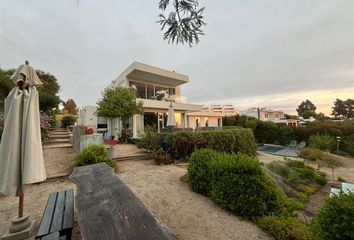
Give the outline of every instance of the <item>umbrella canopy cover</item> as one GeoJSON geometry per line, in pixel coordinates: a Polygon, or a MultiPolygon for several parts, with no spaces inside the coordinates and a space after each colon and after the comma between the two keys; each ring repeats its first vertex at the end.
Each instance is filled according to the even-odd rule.
{"type": "Polygon", "coordinates": [[[10,78],[15,84],[17,84],[17,80],[21,78],[20,74],[24,74],[28,83],[28,85],[33,86],[39,86],[43,84],[42,82],[35,71],[31,66],[27,65],[21,65],[14,73],[10,78]]]}
{"type": "MultiPolygon", "coordinates": [[[[23,196],[23,185],[43,181],[47,178],[46,177],[41,139],[38,93],[35,86],[31,85],[28,89],[20,90],[17,86],[13,88],[5,100],[5,118],[3,134],[1,139],[0,148],[0,195],[15,196],[23,196]]],[[[33,83],[33,79],[26,75],[26,80],[33,83]]]]}
{"type": "Polygon", "coordinates": [[[174,108],[171,100],[168,111],[168,113],[167,126],[170,127],[175,126],[175,121],[174,108]]]}

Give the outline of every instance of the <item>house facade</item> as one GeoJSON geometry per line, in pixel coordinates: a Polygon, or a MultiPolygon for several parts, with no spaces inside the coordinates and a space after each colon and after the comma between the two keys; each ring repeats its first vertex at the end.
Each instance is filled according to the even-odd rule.
{"type": "Polygon", "coordinates": [[[256,118],[262,121],[271,121],[278,125],[283,125],[298,126],[298,120],[290,119],[286,119],[283,111],[281,110],[273,110],[265,108],[249,108],[249,109],[242,111],[240,111],[240,115],[248,116],[256,118]]]}
{"type": "MultiPolygon", "coordinates": [[[[181,128],[186,128],[222,126],[222,116],[215,115],[203,116],[203,121],[200,115],[198,120],[194,115],[201,111],[202,105],[187,103],[186,97],[181,94],[181,86],[189,82],[189,76],[138,62],[133,62],[130,66],[123,71],[116,79],[112,81],[109,87],[125,87],[134,89],[136,92],[137,100],[143,103],[144,115],[134,115],[129,121],[129,128],[132,134],[133,138],[138,138],[140,134],[144,132],[144,127],[148,125],[156,126],[159,132],[163,128],[167,127],[167,119],[170,102],[172,102],[174,112],[175,126],[181,128]]],[[[123,128],[121,119],[117,118],[106,122],[107,129],[115,136],[119,136],[119,134],[123,128]]],[[[83,121],[79,120],[79,124],[85,125],[89,123],[95,124],[94,116],[82,116],[83,121]]],[[[80,114],[85,115],[84,111],[92,113],[91,107],[81,109],[80,114]]],[[[100,119],[102,127],[103,118],[96,118],[96,127],[100,119]]],[[[101,129],[97,127],[95,129],[99,131],[101,129]]]]}
{"type": "Polygon", "coordinates": [[[203,105],[202,107],[202,111],[205,112],[210,112],[219,113],[223,116],[234,116],[238,114],[240,112],[231,104],[214,104],[210,105],[203,105]]]}

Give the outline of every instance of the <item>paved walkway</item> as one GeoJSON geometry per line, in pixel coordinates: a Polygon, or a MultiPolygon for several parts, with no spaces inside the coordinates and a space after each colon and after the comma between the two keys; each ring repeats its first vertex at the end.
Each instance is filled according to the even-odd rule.
{"type": "Polygon", "coordinates": [[[69,135],[66,129],[56,129],[49,133],[49,137],[43,146],[43,150],[44,158],[46,169],[47,179],[58,177],[69,176],[67,175],[71,174],[74,166],[74,161],[75,155],[73,147],[69,140],[69,135]]]}

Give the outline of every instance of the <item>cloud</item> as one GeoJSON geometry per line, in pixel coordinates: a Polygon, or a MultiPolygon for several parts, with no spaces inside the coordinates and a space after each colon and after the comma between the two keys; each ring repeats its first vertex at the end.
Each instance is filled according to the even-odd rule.
{"type": "Polygon", "coordinates": [[[182,94],[187,96],[191,102],[220,102],[236,99],[239,107],[269,102],[273,106],[283,106],[293,110],[298,101],[309,92],[315,92],[324,96],[317,104],[328,104],[322,108],[329,110],[331,103],[325,100],[329,90],[338,89],[331,96],[331,100],[336,94],[345,96],[346,90],[354,88],[354,2],[350,0],[335,1],[331,0],[257,0],[201,1],[200,4],[206,6],[205,16],[208,24],[205,28],[205,36],[201,37],[201,43],[194,47],[169,45],[162,38],[160,26],[156,23],[158,12],[158,0],[138,1],[123,1],[113,0],[102,2],[93,0],[71,1],[49,1],[43,0],[31,1],[21,0],[17,1],[1,0],[0,65],[3,69],[16,67],[28,58],[34,67],[50,72],[58,78],[62,87],[60,94],[62,99],[72,98],[81,106],[95,104],[103,89],[133,61],[138,61],[190,75],[190,82],[182,87],[182,94]],[[284,99],[277,96],[291,96],[296,93],[298,98],[293,102],[288,98],[284,99]]]}

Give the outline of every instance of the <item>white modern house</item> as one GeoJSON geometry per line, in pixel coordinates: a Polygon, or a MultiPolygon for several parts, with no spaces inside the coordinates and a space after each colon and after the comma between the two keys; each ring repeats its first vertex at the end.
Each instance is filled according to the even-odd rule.
{"type": "Polygon", "coordinates": [[[239,113],[241,115],[253,117],[258,119],[262,121],[271,121],[279,125],[283,125],[298,126],[298,120],[292,119],[286,119],[282,110],[273,110],[265,108],[257,108],[253,107],[255,108],[250,108],[239,113]]]}
{"type": "MultiPolygon", "coordinates": [[[[144,126],[151,125],[156,125],[159,131],[163,128],[167,127],[167,119],[170,102],[172,101],[174,112],[175,126],[182,128],[213,127],[222,126],[222,115],[213,113],[209,114],[205,113],[201,113],[202,105],[187,103],[186,97],[181,95],[181,85],[188,83],[189,77],[186,75],[137,62],[134,62],[124,70],[116,79],[112,81],[109,87],[128,87],[133,88],[136,92],[137,100],[143,103],[144,115],[134,115],[129,121],[129,128],[132,132],[133,138],[138,138],[140,134],[144,131],[144,126]]],[[[88,106],[81,109],[80,111],[78,124],[90,127],[95,131],[106,128],[113,133],[117,137],[123,128],[122,122],[119,118],[113,119],[112,124],[104,118],[97,118],[93,113],[96,111],[95,106],[88,106]]]]}

